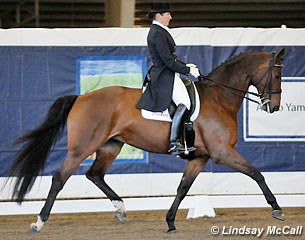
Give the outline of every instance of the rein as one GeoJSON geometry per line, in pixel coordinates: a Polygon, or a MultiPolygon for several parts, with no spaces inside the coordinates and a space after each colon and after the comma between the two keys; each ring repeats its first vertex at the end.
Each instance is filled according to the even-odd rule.
{"type": "Polygon", "coordinates": [[[274,58],[275,54],[273,51],[271,57],[269,60],[268,74],[267,79],[266,85],[267,86],[268,83],[268,90],[266,90],[266,86],[262,93],[257,93],[249,91],[244,91],[222,83],[216,81],[201,74],[198,78],[199,81],[207,81],[214,84],[215,85],[226,90],[228,90],[233,94],[244,98],[255,103],[260,104],[260,102],[256,100],[250,98],[245,95],[247,94],[262,98],[265,93],[268,93],[270,98],[272,94],[281,94],[282,90],[283,89],[276,90],[272,89],[272,71],[274,67],[282,67],[282,65],[280,64],[275,64],[274,58]],[[237,93],[242,93],[242,96],[241,94],[237,93]]]}
{"type": "Polygon", "coordinates": [[[238,96],[243,97],[243,98],[256,103],[259,104],[260,102],[250,98],[245,95],[247,94],[252,95],[258,97],[260,97],[264,94],[259,94],[254,92],[248,91],[244,91],[230,86],[222,83],[220,83],[212,79],[207,77],[208,76],[201,75],[198,77],[199,81],[208,81],[219,87],[220,87],[226,90],[232,90],[234,91],[229,91],[233,94],[238,96]],[[237,92],[244,94],[242,95],[235,92],[237,92]]]}

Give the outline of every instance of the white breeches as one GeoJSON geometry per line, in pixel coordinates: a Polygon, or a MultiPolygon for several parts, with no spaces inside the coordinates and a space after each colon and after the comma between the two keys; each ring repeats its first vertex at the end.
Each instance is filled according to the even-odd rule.
{"type": "Polygon", "coordinates": [[[176,73],[175,76],[174,81],[173,94],[172,99],[177,106],[182,103],[183,104],[187,107],[188,111],[190,108],[190,99],[187,90],[178,73],[176,73]]]}

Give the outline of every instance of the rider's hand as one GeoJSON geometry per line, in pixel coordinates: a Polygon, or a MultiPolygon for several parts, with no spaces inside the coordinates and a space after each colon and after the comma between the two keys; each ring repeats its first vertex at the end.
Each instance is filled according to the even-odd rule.
{"type": "Polygon", "coordinates": [[[190,74],[196,78],[198,78],[200,75],[199,70],[196,65],[192,64],[187,64],[186,67],[187,65],[190,69],[190,74]]]}
{"type": "Polygon", "coordinates": [[[198,67],[194,64],[190,63],[185,65],[188,67],[198,67]]]}

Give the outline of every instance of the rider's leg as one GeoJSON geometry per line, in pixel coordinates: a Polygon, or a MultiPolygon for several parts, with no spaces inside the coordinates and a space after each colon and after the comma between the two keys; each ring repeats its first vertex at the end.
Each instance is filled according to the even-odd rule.
{"type": "Polygon", "coordinates": [[[173,101],[176,105],[177,106],[180,104],[184,104],[189,111],[191,104],[189,96],[186,88],[184,84],[179,75],[176,72],[174,82],[172,99],[173,101]]]}
{"type": "MultiPolygon", "coordinates": [[[[172,122],[170,138],[170,147],[169,152],[174,155],[179,154],[185,151],[186,150],[184,146],[179,142],[181,131],[181,126],[182,126],[185,114],[190,108],[190,99],[188,95],[188,93],[185,86],[180,78],[178,74],[176,74],[175,77],[173,92],[173,100],[176,105],[177,105],[177,109],[174,115],[172,122]]],[[[188,148],[187,151],[193,151],[196,149],[194,148],[188,148]]]]}
{"type": "Polygon", "coordinates": [[[174,116],[172,120],[171,130],[170,137],[170,147],[169,152],[174,155],[179,154],[185,151],[185,150],[184,146],[180,143],[181,127],[183,120],[184,115],[187,110],[186,106],[183,104],[179,104],[176,111],[174,116]]]}

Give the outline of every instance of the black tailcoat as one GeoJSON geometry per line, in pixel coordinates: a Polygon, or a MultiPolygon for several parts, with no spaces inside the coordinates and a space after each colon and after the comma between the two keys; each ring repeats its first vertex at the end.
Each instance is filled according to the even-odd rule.
{"type": "Polygon", "coordinates": [[[188,74],[190,70],[185,64],[177,60],[175,53],[176,45],[172,37],[167,30],[156,24],[152,24],[147,37],[148,49],[152,59],[152,67],[150,72],[151,80],[148,84],[146,89],[137,105],[137,108],[144,109],[157,112],[166,110],[170,104],[172,97],[172,93],[173,89],[175,72],[183,74],[188,74]]]}

